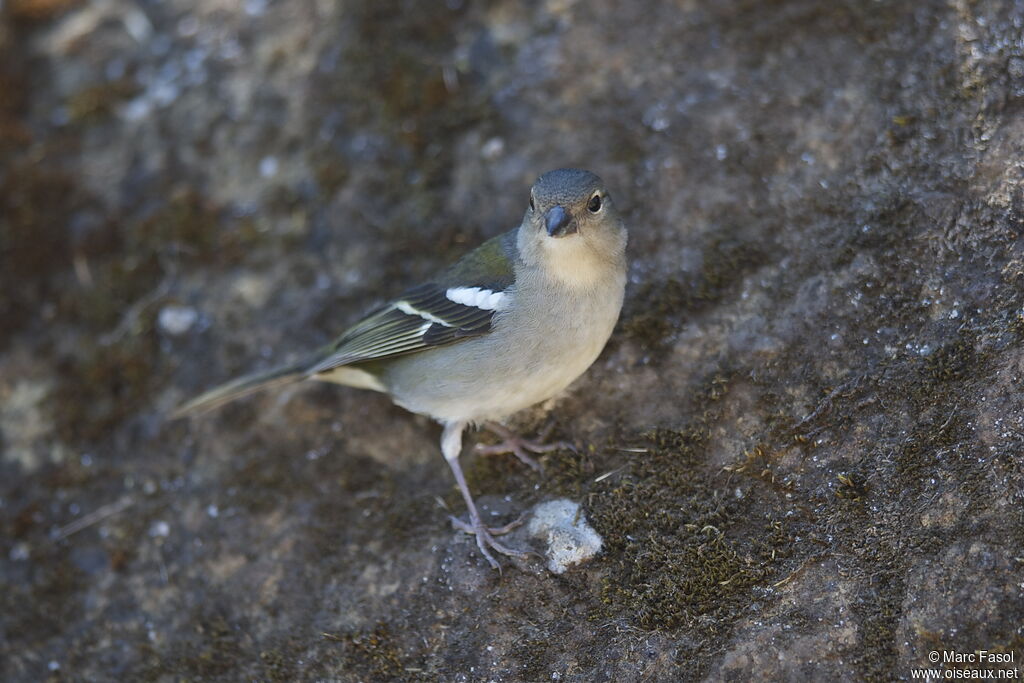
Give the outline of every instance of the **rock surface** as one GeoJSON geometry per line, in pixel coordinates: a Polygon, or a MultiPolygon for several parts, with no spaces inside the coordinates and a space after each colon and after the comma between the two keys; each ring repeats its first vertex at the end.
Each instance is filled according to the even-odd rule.
{"type": "Polygon", "coordinates": [[[597,681],[909,679],[933,651],[1012,653],[1022,663],[1024,611],[1024,6],[1003,0],[739,0],[644,3],[562,0],[427,3],[408,0],[198,2],[194,0],[6,0],[0,11],[0,680],[294,680],[597,681]],[[491,516],[503,524],[534,504],[563,497],[578,502],[605,545],[600,557],[555,576],[538,561],[510,562],[497,574],[445,518],[463,507],[437,449],[438,427],[366,393],[319,385],[252,397],[199,420],[167,422],[167,410],[210,384],[317,347],[367,307],[517,222],[536,174],[569,164],[603,174],[631,226],[631,282],[621,323],[603,356],[567,396],[519,418],[527,431],[554,424],[579,450],[545,455],[543,479],[508,458],[466,458],[467,477],[491,516]]]}

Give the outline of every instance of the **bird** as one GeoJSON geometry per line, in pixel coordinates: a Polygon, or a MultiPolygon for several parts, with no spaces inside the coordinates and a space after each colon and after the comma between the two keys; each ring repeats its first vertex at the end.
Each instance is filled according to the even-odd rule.
{"type": "Polygon", "coordinates": [[[546,453],[564,444],[525,440],[501,424],[515,413],[560,394],[599,357],[617,322],[625,294],[627,229],[602,179],[590,171],[564,167],[540,175],[530,189],[528,205],[518,226],[483,243],[433,278],[410,288],[370,311],[329,344],[298,361],[269,371],[248,375],[201,394],[173,412],[175,418],[204,411],[264,388],[306,380],[317,380],[386,393],[401,408],[433,418],[443,426],[439,445],[467,508],[468,523],[452,515],[453,527],[475,536],[479,550],[492,568],[501,569],[491,552],[525,559],[527,553],[508,547],[495,538],[515,527],[490,528],[483,522],[459,463],[466,428],[482,426],[504,439],[499,445],[477,448],[486,453],[512,453],[537,470],[539,464],[527,453],[546,453]]]}

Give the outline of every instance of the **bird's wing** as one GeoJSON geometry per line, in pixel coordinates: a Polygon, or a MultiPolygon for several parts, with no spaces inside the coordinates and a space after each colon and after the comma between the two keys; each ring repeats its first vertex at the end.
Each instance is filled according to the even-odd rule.
{"type": "Polygon", "coordinates": [[[375,310],[348,330],[328,348],[326,357],[308,370],[309,376],[325,372],[341,366],[393,357],[453,343],[490,332],[494,315],[510,303],[514,282],[514,250],[514,234],[509,233],[492,239],[466,256],[435,280],[408,290],[400,297],[375,310]]]}

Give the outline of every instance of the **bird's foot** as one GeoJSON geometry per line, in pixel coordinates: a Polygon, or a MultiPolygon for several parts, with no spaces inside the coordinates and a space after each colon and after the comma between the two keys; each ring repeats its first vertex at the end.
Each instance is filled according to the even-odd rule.
{"type": "Polygon", "coordinates": [[[507,525],[495,528],[487,527],[478,516],[472,515],[469,524],[453,516],[450,517],[453,526],[462,531],[476,536],[477,545],[485,558],[492,567],[501,571],[500,565],[489,551],[490,548],[501,554],[522,559],[526,559],[530,553],[523,551],[519,551],[508,547],[498,542],[494,537],[508,533],[523,523],[523,518],[521,517],[507,525]]]}
{"type": "Polygon", "coordinates": [[[496,423],[488,422],[483,427],[503,440],[499,443],[494,445],[477,444],[475,448],[476,452],[486,455],[507,454],[513,454],[522,462],[538,472],[543,472],[542,466],[530,453],[538,454],[545,453],[561,449],[566,449],[575,452],[575,447],[570,443],[563,441],[552,442],[548,443],[546,440],[553,428],[553,424],[548,425],[536,440],[525,439],[507,428],[496,423]]]}

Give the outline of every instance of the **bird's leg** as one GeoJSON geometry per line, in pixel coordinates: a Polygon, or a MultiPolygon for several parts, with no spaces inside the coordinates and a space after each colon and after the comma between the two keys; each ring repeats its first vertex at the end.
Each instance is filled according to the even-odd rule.
{"type": "Polygon", "coordinates": [[[534,440],[524,439],[502,425],[495,422],[484,422],[483,427],[500,438],[501,442],[494,445],[477,444],[475,448],[478,453],[489,455],[498,454],[513,454],[522,462],[538,472],[543,471],[540,463],[528,453],[540,454],[560,449],[576,450],[571,444],[564,441],[544,443],[553,428],[553,422],[534,440]]]}
{"type": "Polygon", "coordinates": [[[453,526],[465,532],[475,535],[479,549],[491,566],[500,571],[500,566],[489,551],[489,548],[503,554],[524,559],[528,554],[509,548],[495,541],[494,536],[507,532],[519,524],[519,520],[502,528],[492,529],[484,525],[475,504],[458,461],[462,445],[462,433],[466,425],[466,422],[453,422],[445,425],[441,441],[442,452],[452,471],[469,512],[470,520],[468,524],[452,516],[453,526]]]}

